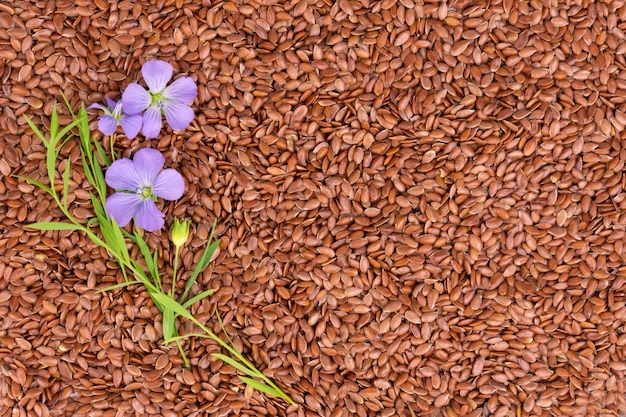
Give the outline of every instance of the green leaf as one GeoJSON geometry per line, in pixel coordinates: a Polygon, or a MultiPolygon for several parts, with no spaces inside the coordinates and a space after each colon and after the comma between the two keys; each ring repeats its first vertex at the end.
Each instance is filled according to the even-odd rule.
{"type": "Polygon", "coordinates": [[[43,142],[46,147],[48,146],[48,141],[43,134],[32,121],[28,116],[24,115],[24,117],[26,121],[29,126],[40,139],[43,142]]]}
{"type": "MultiPolygon", "coordinates": [[[[127,265],[131,265],[133,269],[132,269],[139,279],[147,289],[154,301],[153,293],[162,293],[162,291],[156,287],[150,280],[145,272],[136,260],[130,260],[127,265]]],[[[158,305],[159,310],[163,312],[163,307],[158,305]]]]}
{"type": "Polygon", "coordinates": [[[63,92],[61,92],[61,95],[65,103],[65,104],[69,111],[72,117],[75,117],[75,115],[72,108],[70,103],[66,96],[65,96],[63,92]]]}
{"type": "Polygon", "coordinates": [[[66,161],[66,164],[65,169],[63,175],[63,193],[62,191],[63,203],[64,205],[67,209],[68,201],[68,192],[70,172],[70,161],[69,157],[66,161]]]}
{"type": "Polygon", "coordinates": [[[95,146],[99,156],[102,161],[106,166],[110,166],[111,165],[111,161],[106,154],[103,148],[100,144],[99,142],[94,142],[95,146]]]}
{"type": "Polygon", "coordinates": [[[224,333],[228,340],[230,344],[234,346],[234,344],[227,331],[224,324],[218,309],[216,305],[215,312],[215,313],[223,333],[224,333]]]}
{"type": "Polygon", "coordinates": [[[92,161],[92,170],[94,181],[94,185],[98,191],[100,198],[103,202],[106,201],[106,184],[105,177],[103,173],[102,168],[97,161],[92,161]]]}
{"type": "Polygon", "coordinates": [[[81,151],[81,159],[84,172],[87,179],[89,183],[95,186],[94,183],[95,183],[93,175],[84,154],[83,155],[81,151]]]}
{"type": "MultiPolygon", "coordinates": [[[[56,145],[57,140],[58,122],[58,116],[56,108],[56,103],[53,104],[52,110],[50,128],[50,140],[51,144],[52,144],[54,140],[54,145],[56,145]]],[[[54,148],[56,146],[51,146],[54,148]]]]}
{"type": "Polygon", "coordinates": [[[16,177],[24,180],[42,189],[47,192],[47,193],[52,195],[52,190],[47,186],[38,181],[33,179],[29,177],[20,176],[16,176],[16,177]]]}
{"type": "Polygon", "coordinates": [[[158,260],[159,254],[158,250],[154,250],[156,251],[153,254],[153,265],[155,265],[155,271],[159,284],[159,286],[162,290],[162,288],[158,271],[158,260]]]}
{"type": "Polygon", "coordinates": [[[189,291],[193,285],[196,281],[199,275],[206,267],[211,260],[215,251],[219,246],[220,240],[216,240],[216,241],[209,245],[209,244],[213,238],[214,233],[217,222],[217,219],[215,219],[213,225],[210,235],[207,241],[207,245],[204,252],[201,257],[199,261],[196,265],[192,274],[185,285],[185,289],[181,298],[180,299],[181,302],[184,302],[187,296],[189,291]]]}
{"type": "Polygon", "coordinates": [[[119,249],[117,246],[117,240],[113,237],[113,233],[111,224],[108,217],[105,212],[104,208],[100,202],[93,193],[90,192],[90,195],[95,214],[98,221],[100,230],[102,234],[104,240],[111,250],[115,256],[119,256],[119,249]]]}
{"type": "Polygon", "coordinates": [[[276,397],[284,398],[286,397],[284,393],[282,395],[275,389],[265,384],[250,378],[239,376],[239,377],[243,382],[257,390],[276,397]]]}
{"type": "MultiPolygon", "coordinates": [[[[141,233],[138,228],[135,228],[134,233],[131,238],[134,243],[139,247],[141,253],[145,260],[149,272],[153,279],[155,286],[162,292],[162,288],[160,278],[158,270],[158,266],[156,257],[152,255],[148,246],[141,233]]],[[[127,235],[131,234],[125,233],[127,235]]]]}
{"type": "Polygon", "coordinates": [[[183,304],[183,308],[188,308],[194,304],[198,301],[199,301],[214,293],[214,289],[210,289],[198,294],[183,304]]]}
{"type": "Polygon", "coordinates": [[[75,120],[61,130],[58,135],[59,141],[62,137],[63,139],[67,133],[78,124],[78,120],[75,120]]]}
{"type": "Polygon", "coordinates": [[[137,280],[133,281],[129,281],[113,285],[100,290],[96,291],[96,293],[100,293],[113,290],[120,288],[126,287],[131,285],[140,284],[141,284],[141,281],[137,280]]]}
{"type": "Polygon", "coordinates": [[[56,138],[51,137],[50,141],[46,149],[46,166],[51,190],[53,195],[56,199],[55,180],[55,169],[56,161],[58,154],[56,150],[56,141],[55,143],[56,138]]]}
{"type": "Polygon", "coordinates": [[[250,369],[232,358],[219,353],[214,353],[211,355],[232,366],[244,374],[249,375],[255,377],[262,377],[263,375],[259,372],[250,369]]]}
{"type": "Polygon", "coordinates": [[[123,259],[128,262],[130,261],[130,257],[126,246],[126,242],[120,228],[117,224],[114,218],[110,217],[107,217],[110,223],[112,232],[112,237],[116,242],[119,251],[118,255],[123,259]]]}
{"type": "Polygon", "coordinates": [[[183,335],[179,336],[175,336],[170,338],[164,338],[163,344],[167,345],[173,342],[177,342],[181,340],[187,339],[191,337],[198,337],[203,338],[212,339],[212,337],[206,334],[195,333],[192,333],[183,335]]]}
{"type": "Polygon", "coordinates": [[[173,310],[166,308],[161,312],[163,313],[162,328],[164,340],[170,338],[176,335],[176,331],[175,320],[176,316],[173,310]]]}
{"type": "Polygon", "coordinates": [[[40,230],[82,230],[83,226],[70,223],[60,222],[38,222],[31,224],[27,225],[24,227],[40,230]]]}
{"type": "Polygon", "coordinates": [[[176,301],[171,298],[164,293],[156,292],[152,297],[166,308],[171,310],[175,313],[179,315],[189,319],[195,322],[199,322],[191,315],[191,313],[176,301]]]}

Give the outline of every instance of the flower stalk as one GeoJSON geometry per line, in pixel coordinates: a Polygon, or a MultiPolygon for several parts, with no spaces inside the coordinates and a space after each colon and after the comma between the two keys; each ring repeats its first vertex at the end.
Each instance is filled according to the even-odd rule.
{"type": "Polygon", "coordinates": [[[32,178],[20,177],[50,194],[68,221],[62,222],[42,222],[31,224],[29,228],[46,231],[72,230],[85,233],[94,243],[106,249],[118,263],[125,278],[123,282],[98,290],[103,292],[138,284],[144,285],[153,302],[162,313],[164,344],[175,342],[186,366],[190,366],[181,344],[182,340],[191,337],[210,338],[222,346],[231,356],[215,353],[214,357],[231,365],[244,375],[239,378],[246,384],[267,394],[275,396],[295,405],[292,399],[239,352],[232,344],[228,344],[193,316],[189,310],[193,305],[211,295],[213,290],[207,289],[191,297],[189,295],[200,274],[210,263],[219,247],[219,240],[213,240],[215,221],[203,253],[187,281],[182,295],[177,300],[176,289],[180,248],[188,241],[190,221],[176,219],[172,231],[172,240],[175,246],[173,265],[172,285],[168,294],[164,291],[158,267],[158,251],[152,252],[139,229],[148,230],[163,222],[163,212],[151,210],[156,198],[177,199],[182,195],[185,186],[181,175],[172,169],[162,170],[164,158],[158,151],[146,148],[136,152],[134,159],[122,158],[111,163],[100,144],[92,141],[86,110],[83,106],[76,117],[66,100],[69,110],[74,119],[71,124],[59,130],[56,107],[53,107],[49,140],[28,117],[27,122],[46,147],[46,163],[49,186],[32,178]],[[56,166],[62,144],[66,142],[70,131],[77,128],[84,174],[95,191],[90,193],[95,217],[83,225],[73,216],[69,207],[70,160],[66,160],[65,169],[61,176],[63,182],[59,192],[56,182],[56,166]],[[179,316],[191,321],[205,333],[179,335],[175,320],[179,316]],[[138,247],[146,265],[145,270],[137,260],[131,257],[127,246],[129,240],[138,247]],[[121,228],[135,216],[135,227],[133,235],[121,228]],[[106,184],[120,190],[107,198],[106,184]],[[110,165],[105,174],[99,159],[106,165],[110,165]]]}

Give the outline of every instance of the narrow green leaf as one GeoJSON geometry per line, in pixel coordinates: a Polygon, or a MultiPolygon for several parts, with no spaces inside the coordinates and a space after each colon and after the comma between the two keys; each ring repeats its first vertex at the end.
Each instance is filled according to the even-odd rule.
{"type": "MultiPolygon", "coordinates": [[[[145,260],[149,272],[153,279],[155,286],[162,292],[162,288],[160,278],[158,270],[158,265],[155,257],[153,257],[147,244],[138,228],[135,228],[134,234],[132,239],[135,244],[139,247],[141,253],[145,260]]],[[[128,235],[128,233],[124,233],[128,235]]]]}
{"type": "Polygon", "coordinates": [[[176,331],[175,320],[176,316],[173,310],[166,308],[162,312],[163,316],[162,325],[163,336],[165,340],[166,339],[170,338],[176,335],[176,331]]]}
{"type": "Polygon", "coordinates": [[[62,190],[63,204],[67,209],[68,201],[68,192],[70,172],[70,158],[66,159],[66,164],[65,169],[63,175],[63,186],[62,190]]]}
{"type": "Polygon", "coordinates": [[[56,144],[51,137],[49,144],[46,149],[46,165],[50,186],[51,192],[52,190],[52,195],[56,197],[55,182],[55,170],[56,160],[59,153],[55,150],[56,144]]]}
{"type": "Polygon", "coordinates": [[[93,185],[95,182],[94,178],[91,172],[91,169],[88,164],[84,154],[83,155],[81,151],[81,160],[84,172],[87,179],[89,183],[93,185]]]}
{"type": "Polygon", "coordinates": [[[285,400],[292,405],[297,406],[297,405],[290,397],[268,379],[270,385],[266,385],[260,382],[249,379],[245,377],[239,377],[242,381],[256,389],[262,392],[281,398],[285,400]]]}
{"type": "Polygon", "coordinates": [[[154,251],[153,256],[153,265],[155,265],[155,274],[156,274],[159,285],[159,286],[162,290],[162,285],[160,279],[160,277],[158,271],[158,265],[159,253],[158,249],[154,251]]]}
{"type": "Polygon", "coordinates": [[[24,180],[42,189],[47,192],[47,193],[52,195],[52,190],[47,186],[38,181],[33,179],[29,177],[20,176],[16,176],[16,177],[24,180]]]}
{"type": "Polygon", "coordinates": [[[239,377],[243,382],[257,390],[265,393],[272,396],[284,398],[278,391],[271,387],[265,384],[250,378],[239,376],[239,377]]]}
{"type": "Polygon", "coordinates": [[[199,301],[214,293],[214,289],[210,289],[198,294],[183,304],[183,308],[188,308],[194,304],[198,301],[199,301]]]}
{"type": "Polygon", "coordinates": [[[197,320],[192,316],[190,312],[177,302],[165,294],[164,293],[156,292],[153,296],[153,298],[163,305],[165,309],[166,308],[179,315],[189,319],[197,323],[197,320]]]}
{"type": "Polygon", "coordinates": [[[254,377],[262,377],[263,375],[259,372],[252,370],[233,359],[229,357],[219,353],[214,353],[211,355],[232,366],[241,372],[247,375],[254,377]]]}
{"type": "Polygon", "coordinates": [[[104,218],[107,218],[104,208],[103,204],[98,199],[94,193],[90,192],[90,196],[94,209],[94,211],[97,215],[100,214],[104,216],[104,218]]]}
{"type": "Polygon", "coordinates": [[[29,126],[40,139],[43,142],[46,147],[48,146],[48,141],[43,134],[32,121],[28,116],[24,115],[24,117],[26,121],[29,126]]]}
{"type": "Polygon", "coordinates": [[[111,165],[111,161],[106,154],[103,148],[100,144],[99,142],[93,141],[99,156],[102,161],[106,166],[110,166],[111,165]]]}
{"type": "Polygon", "coordinates": [[[206,248],[199,261],[196,265],[192,274],[185,285],[185,289],[181,298],[180,297],[181,302],[184,302],[187,296],[189,291],[193,285],[196,281],[199,275],[206,267],[211,260],[215,251],[216,251],[219,246],[220,240],[217,240],[211,244],[209,244],[213,238],[213,236],[217,222],[217,219],[215,219],[208,239],[206,248]]]}
{"type": "Polygon", "coordinates": [[[58,116],[56,108],[56,103],[53,104],[52,110],[50,126],[50,139],[51,145],[53,142],[56,146],[57,139],[58,123],[58,116]]]}
{"type": "Polygon", "coordinates": [[[66,106],[69,111],[71,116],[74,117],[75,117],[75,115],[72,108],[70,103],[66,96],[65,96],[63,92],[61,92],[61,95],[64,101],[66,106]]]}
{"type": "Polygon", "coordinates": [[[196,281],[199,275],[207,266],[210,262],[212,257],[216,250],[219,246],[220,241],[217,240],[207,247],[201,258],[194,269],[193,273],[187,281],[183,295],[182,300],[187,296],[189,291],[193,285],[196,281]]]}
{"type": "Polygon", "coordinates": [[[133,281],[129,281],[113,285],[100,290],[96,291],[96,293],[100,293],[109,291],[137,284],[141,284],[141,281],[137,280],[133,281]]]}
{"type": "Polygon", "coordinates": [[[224,324],[218,309],[216,305],[215,309],[215,313],[223,333],[224,333],[228,340],[230,344],[234,346],[234,344],[227,331],[224,324]]]}
{"type": "Polygon", "coordinates": [[[79,121],[75,120],[68,125],[63,128],[59,133],[57,137],[58,137],[60,141],[61,138],[64,138],[67,133],[79,123],[77,122],[79,121]]]}
{"type": "Polygon", "coordinates": [[[61,222],[38,222],[31,224],[27,225],[24,227],[40,230],[82,230],[83,228],[82,226],[69,223],[61,222]]]}
{"type": "Polygon", "coordinates": [[[130,261],[130,257],[126,246],[126,242],[122,233],[121,234],[121,229],[117,224],[114,218],[108,217],[111,227],[113,234],[114,239],[116,240],[119,251],[118,255],[128,262],[130,261]]]}
{"type": "Polygon", "coordinates": [[[95,214],[98,221],[100,230],[102,234],[104,240],[111,250],[115,256],[119,256],[119,249],[117,245],[117,241],[113,235],[112,227],[101,203],[93,193],[90,193],[90,195],[95,214]]]}
{"type": "MultiPolygon", "coordinates": [[[[138,278],[143,284],[147,289],[154,301],[153,293],[154,294],[162,293],[150,280],[145,272],[136,260],[130,260],[128,264],[132,266],[134,271],[138,278]]],[[[163,307],[160,305],[158,305],[159,310],[163,312],[163,307]]],[[[155,304],[157,303],[155,300],[155,304]]]]}
{"type": "Polygon", "coordinates": [[[190,365],[187,357],[185,354],[183,349],[179,342],[176,342],[176,344],[179,350],[179,352],[183,360],[185,369],[186,368],[189,368],[190,365]]]}
{"type": "Polygon", "coordinates": [[[177,342],[181,340],[187,339],[191,337],[198,337],[203,338],[212,339],[212,337],[206,334],[192,333],[189,334],[182,335],[180,336],[176,336],[169,338],[164,338],[163,342],[165,346],[173,342],[177,342]]]}
{"type": "Polygon", "coordinates": [[[94,187],[97,189],[101,199],[104,202],[106,199],[106,184],[105,177],[103,173],[102,168],[97,161],[92,161],[92,172],[94,180],[94,187]]]}

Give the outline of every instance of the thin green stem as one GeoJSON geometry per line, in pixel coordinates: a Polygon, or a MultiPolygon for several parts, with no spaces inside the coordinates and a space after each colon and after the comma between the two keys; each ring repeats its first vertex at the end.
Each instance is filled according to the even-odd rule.
{"type": "Polygon", "coordinates": [[[180,247],[176,246],[174,259],[173,268],[173,276],[171,288],[170,293],[170,297],[175,301],[176,282],[178,266],[179,252],[180,247]]]}
{"type": "Polygon", "coordinates": [[[175,342],[177,346],[182,358],[184,362],[184,366],[188,369],[190,365],[188,359],[185,354],[183,349],[179,341],[178,340],[175,342]]]}
{"type": "MultiPolygon", "coordinates": [[[[178,267],[179,251],[180,247],[176,246],[173,265],[173,275],[171,287],[170,292],[170,297],[175,301],[176,280],[178,267]]],[[[183,359],[185,367],[189,367],[189,362],[179,341],[178,340],[175,342],[183,359]]]]}
{"type": "Polygon", "coordinates": [[[116,160],[116,156],[114,148],[114,134],[110,135],[110,145],[111,157],[111,161],[115,161],[116,160]]]}

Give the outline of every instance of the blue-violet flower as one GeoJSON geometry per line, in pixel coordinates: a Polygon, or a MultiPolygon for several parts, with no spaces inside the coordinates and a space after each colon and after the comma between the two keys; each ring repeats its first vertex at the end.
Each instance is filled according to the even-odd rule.
{"type": "Polygon", "coordinates": [[[105,135],[112,135],[119,124],[121,127],[128,139],[132,139],[140,132],[142,125],[142,119],[141,115],[136,115],[128,114],[123,112],[123,104],[122,100],[116,102],[108,97],[105,97],[108,106],[104,106],[100,104],[93,104],[86,108],[91,109],[96,108],[104,111],[104,114],[100,118],[98,124],[98,129],[105,135]]]}
{"type": "Polygon", "coordinates": [[[142,134],[147,138],[154,138],[159,134],[162,124],[162,113],[173,130],[181,130],[189,126],[194,117],[194,111],[190,106],[197,94],[197,87],[194,81],[188,77],[180,77],[168,86],[166,85],[172,78],[173,68],[169,63],[157,60],[144,62],[142,69],[142,75],[149,88],[147,92],[143,87],[136,83],[129,84],[123,94],[123,111],[128,114],[138,114],[143,112],[142,134]]]}
{"type": "Polygon", "coordinates": [[[164,226],[164,214],[160,212],[155,203],[157,197],[167,200],[175,200],[180,198],[184,191],[184,180],[180,173],[173,169],[162,170],[165,160],[162,154],[155,149],[145,148],[136,152],[133,159],[124,158],[114,161],[106,172],[105,179],[107,184],[118,191],[107,198],[106,203],[106,212],[122,227],[128,224],[134,216],[136,226],[148,231],[156,231],[164,226]]]}

